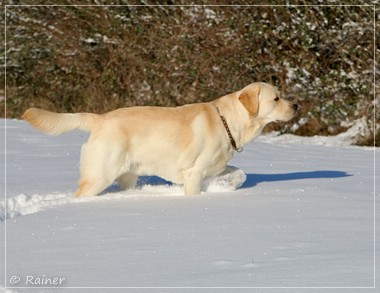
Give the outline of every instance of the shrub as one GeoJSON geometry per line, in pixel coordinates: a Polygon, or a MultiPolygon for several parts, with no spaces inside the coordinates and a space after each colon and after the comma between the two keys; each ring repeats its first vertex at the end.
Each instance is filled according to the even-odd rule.
{"type": "MultiPolygon", "coordinates": [[[[110,6],[124,4],[128,1],[102,1],[109,6],[7,6],[7,104],[6,117],[19,117],[27,107],[36,106],[56,111],[84,111],[101,113],[120,107],[139,105],[173,106],[211,100],[241,88],[254,81],[263,81],[271,83],[279,87],[284,96],[301,104],[300,114],[290,123],[279,125],[269,125],[267,129],[302,135],[335,135],[351,127],[355,121],[365,117],[371,134],[379,120],[374,121],[374,6],[294,6],[304,1],[294,1],[293,6],[184,6],[162,5],[163,1],[147,1],[158,6],[110,6]]],[[[372,144],[374,137],[370,134],[357,143],[372,144]]],[[[167,1],[167,4],[186,5],[185,1],[167,1]]],[[[60,1],[60,4],[72,5],[76,1],[60,1]]],[[[84,0],[81,4],[94,4],[93,0],[84,0]]],[[[345,4],[361,4],[356,1],[345,1],[345,4]]],[[[238,4],[251,4],[248,0],[238,4]]],[[[46,5],[50,1],[39,1],[46,5]]],[[[272,4],[283,4],[280,0],[272,4]]]]}

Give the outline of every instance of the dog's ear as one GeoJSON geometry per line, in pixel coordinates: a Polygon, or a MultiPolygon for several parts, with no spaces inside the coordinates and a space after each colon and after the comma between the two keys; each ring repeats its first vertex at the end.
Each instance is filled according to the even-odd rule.
{"type": "Polygon", "coordinates": [[[247,110],[249,112],[250,116],[257,116],[259,108],[259,100],[260,88],[261,87],[257,86],[253,88],[250,87],[243,90],[239,97],[239,100],[244,106],[247,110]]]}

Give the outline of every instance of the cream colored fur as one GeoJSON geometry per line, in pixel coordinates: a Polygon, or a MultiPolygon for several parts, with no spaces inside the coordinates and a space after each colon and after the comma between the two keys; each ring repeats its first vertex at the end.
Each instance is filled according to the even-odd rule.
{"type": "Polygon", "coordinates": [[[137,107],[123,108],[103,114],[82,113],[72,114],[60,114],[33,108],[26,110],[23,118],[36,128],[48,134],[57,135],[75,129],[80,129],[92,132],[89,139],[82,147],[81,153],[80,170],[81,176],[76,196],[96,195],[109,186],[114,180],[118,180],[122,189],[134,188],[139,175],[156,175],[175,183],[184,185],[184,192],[188,195],[201,193],[201,182],[206,178],[216,176],[224,171],[234,152],[225,128],[218,113],[224,117],[238,147],[243,147],[257,137],[269,122],[290,120],[295,114],[297,106],[283,99],[278,100],[279,92],[275,87],[265,83],[253,83],[241,90],[227,95],[208,103],[199,103],[176,107],[137,107]]]}

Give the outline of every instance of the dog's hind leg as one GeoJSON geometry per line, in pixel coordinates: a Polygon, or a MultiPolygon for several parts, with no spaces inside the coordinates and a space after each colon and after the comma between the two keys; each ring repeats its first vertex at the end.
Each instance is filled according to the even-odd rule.
{"type": "Polygon", "coordinates": [[[96,195],[105,189],[116,179],[123,173],[124,160],[123,153],[123,149],[111,143],[97,140],[91,140],[91,137],[89,141],[82,146],[81,154],[80,169],[81,177],[79,183],[79,187],[76,193],[77,197],[92,195],[96,195]]]}
{"type": "Polygon", "coordinates": [[[79,186],[79,187],[75,193],[76,198],[77,197],[81,197],[85,196],[96,195],[98,194],[109,186],[112,182],[104,180],[104,178],[87,178],[85,179],[80,179],[79,186]]]}
{"type": "Polygon", "coordinates": [[[132,189],[135,187],[138,177],[139,176],[135,174],[130,172],[127,172],[118,177],[117,181],[118,181],[121,190],[132,189]]]}

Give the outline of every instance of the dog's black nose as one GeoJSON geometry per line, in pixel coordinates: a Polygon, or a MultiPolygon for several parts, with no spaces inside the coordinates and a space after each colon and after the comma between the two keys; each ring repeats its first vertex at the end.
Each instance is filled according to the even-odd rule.
{"type": "Polygon", "coordinates": [[[297,105],[299,104],[293,104],[292,106],[294,110],[297,110],[299,106],[297,105]]]}

